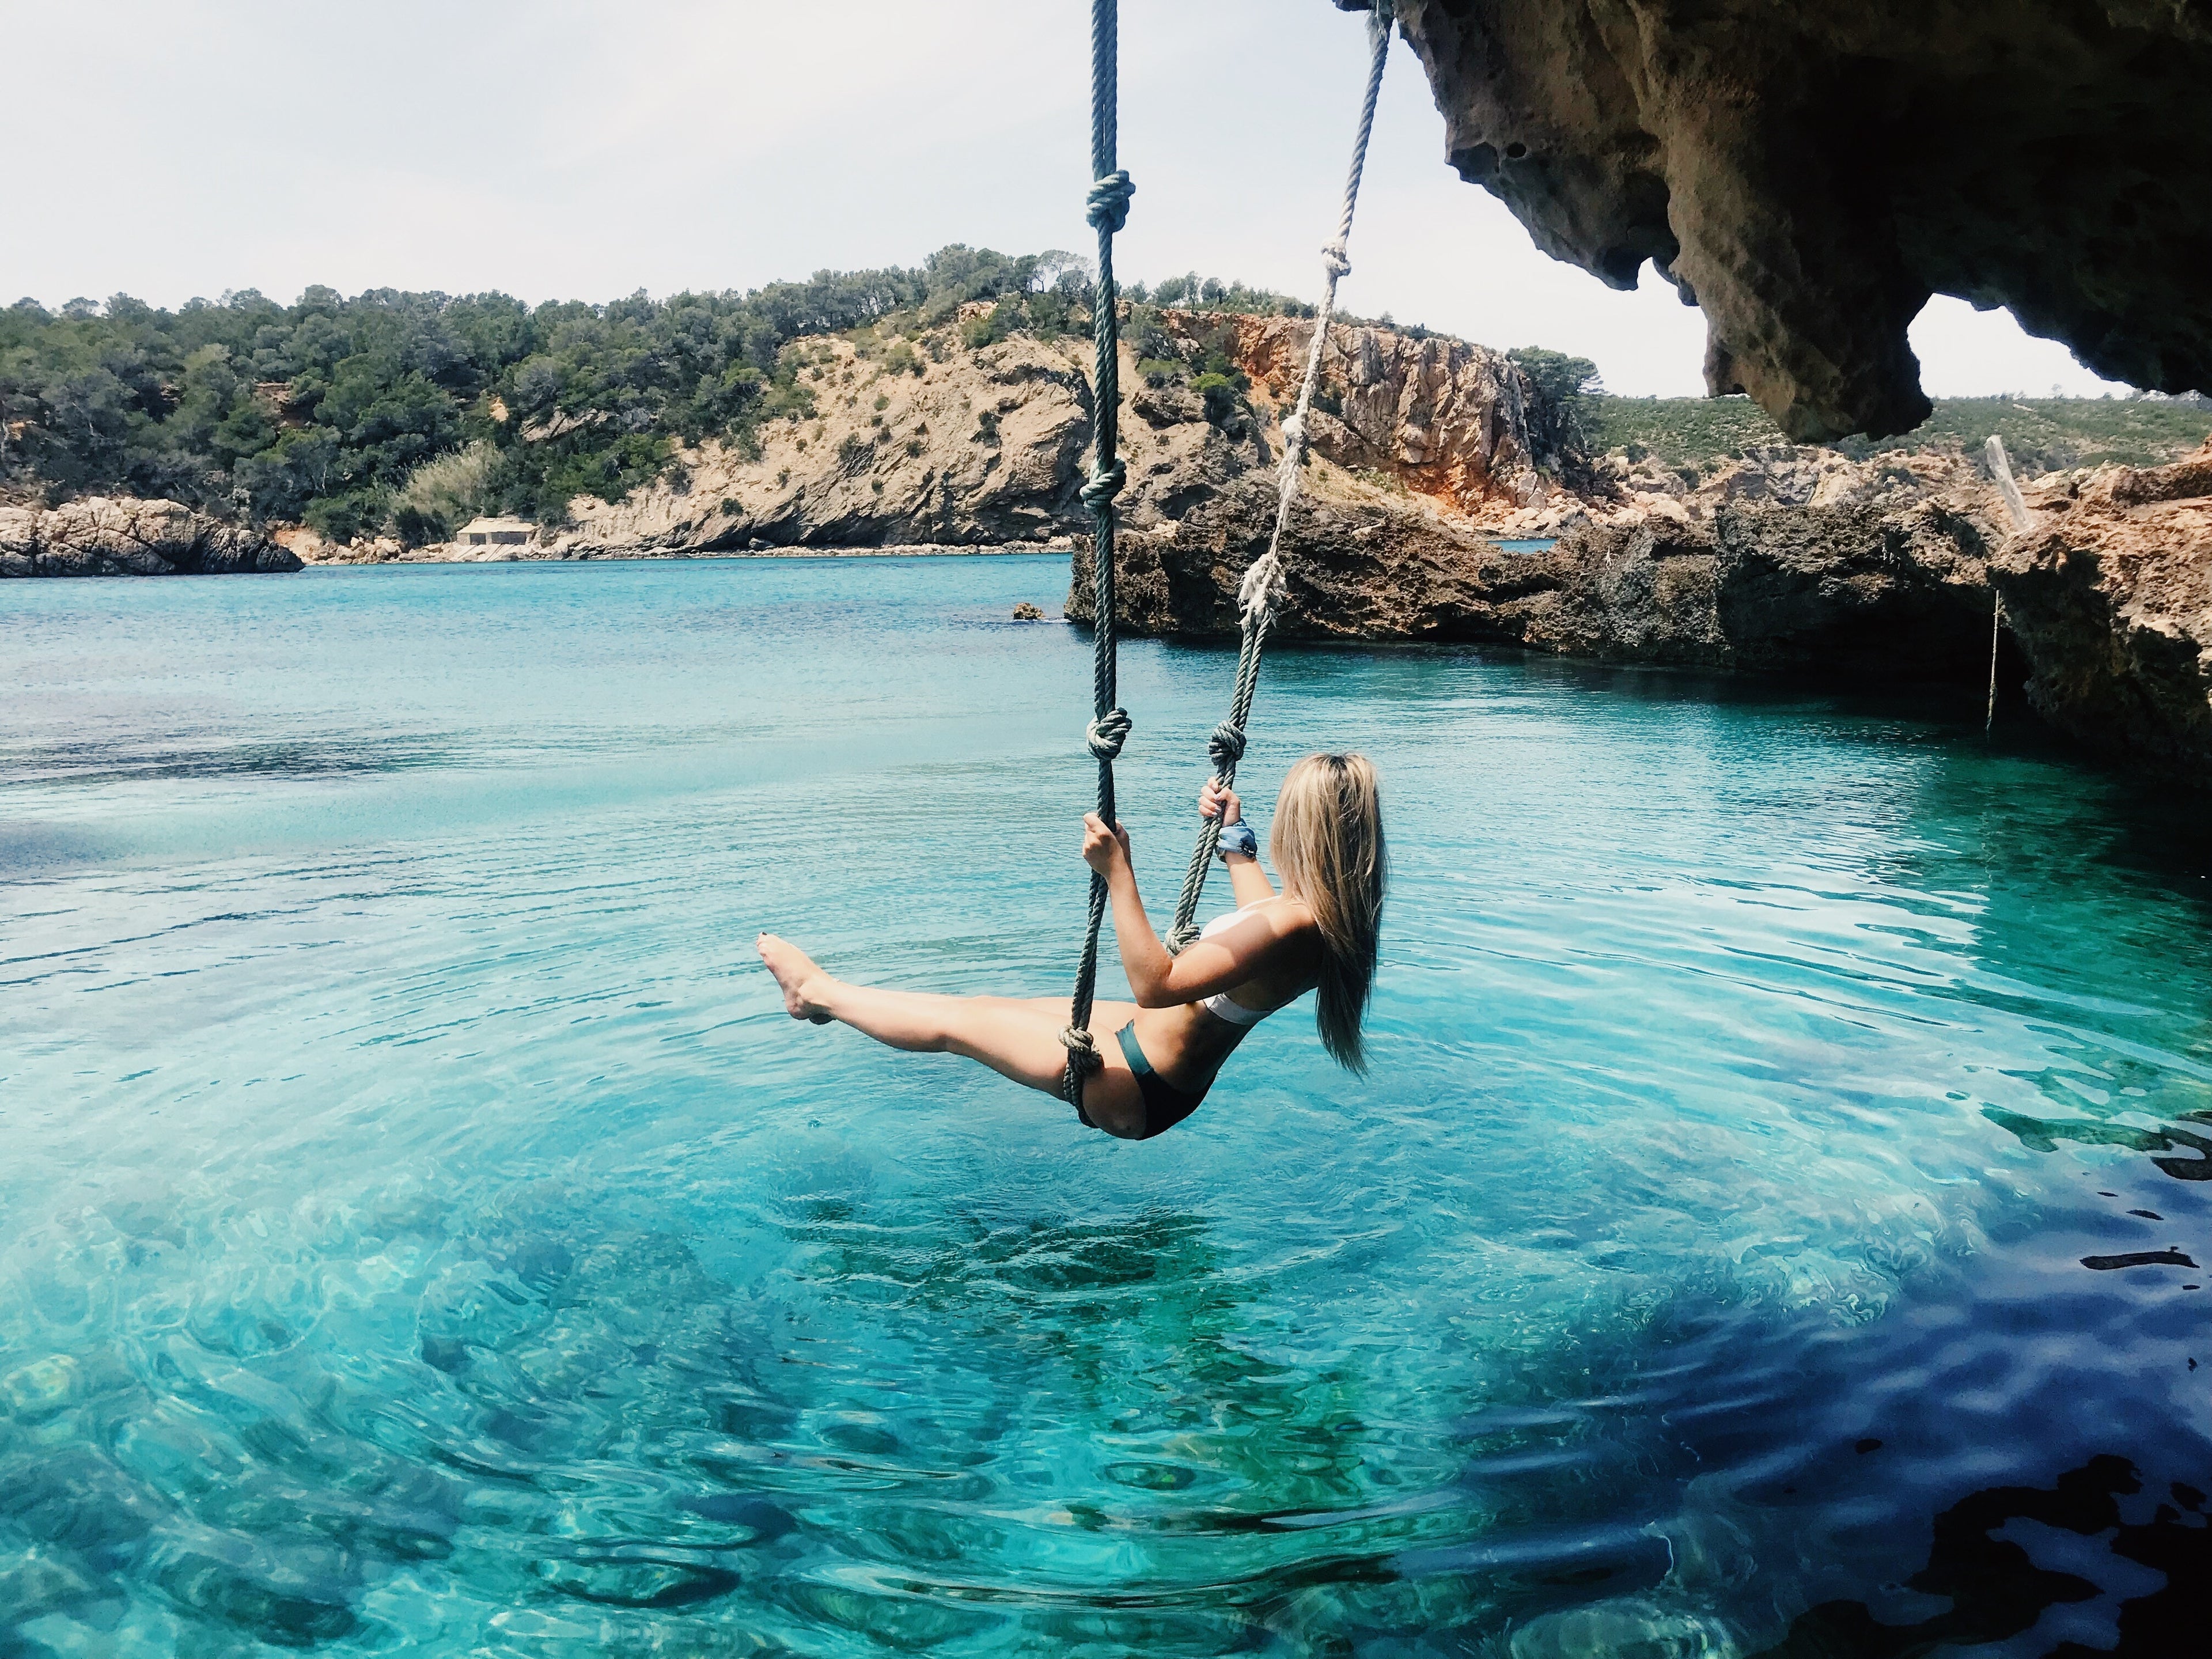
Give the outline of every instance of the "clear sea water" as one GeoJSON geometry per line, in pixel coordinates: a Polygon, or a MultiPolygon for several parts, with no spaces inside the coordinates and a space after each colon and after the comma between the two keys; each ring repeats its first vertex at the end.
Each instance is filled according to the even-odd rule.
{"type": "MultiPolygon", "coordinates": [[[[2174,1651],[2160,1632],[2203,1629],[2212,1442],[2212,909],[2204,807],[2092,770],[2008,718],[1988,743],[1971,692],[1870,700],[1462,650],[1279,651],[1269,663],[1245,779],[1259,796],[1309,748],[1358,745],[1384,770],[1396,866],[1367,1079],[1334,1071],[1302,1015],[1263,1026],[1194,1120],[1151,1144],[1115,1143],[981,1069],[789,1022],[750,945],[772,927],[851,976],[950,991],[1060,993],[1081,918],[1087,642],[1010,610],[1062,597],[1060,561],[1008,558],[391,568],[260,578],[0,584],[0,1656],[1001,1654],[1750,1656],[2174,1651]]],[[[1126,650],[1126,814],[1155,904],[1170,899],[1229,657],[1143,641],[1126,650]]]]}

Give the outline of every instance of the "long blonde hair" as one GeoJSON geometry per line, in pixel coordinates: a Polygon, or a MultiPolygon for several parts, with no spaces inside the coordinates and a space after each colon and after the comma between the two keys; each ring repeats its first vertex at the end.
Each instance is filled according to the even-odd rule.
{"type": "Polygon", "coordinates": [[[1323,1046],[1340,1064],[1356,1073],[1364,1072],[1362,1026],[1377,963],[1380,920],[1388,877],[1376,769],[1358,753],[1310,755],[1297,763],[1285,777],[1270,834],[1269,854],[1290,890],[1309,905],[1325,946],[1317,994],[1316,1023],[1323,1046]]]}

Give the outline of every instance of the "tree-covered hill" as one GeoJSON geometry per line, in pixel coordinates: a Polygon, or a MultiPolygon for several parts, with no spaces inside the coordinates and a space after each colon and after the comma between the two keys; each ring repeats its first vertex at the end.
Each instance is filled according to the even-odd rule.
{"type": "MultiPolygon", "coordinates": [[[[411,543],[442,538],[471,513],[495,510],[556,521],[577,494],[615,499],[666,467],[681,443],[714,436],[744,446],[763,420],[813,408],[785,348],[800,337],[867,328],[894,363],[919,364],[918,350],[955,343],[950,326],[964,301],[998,301],[994,311],[967,325],[971,346],[1018,327],[1051,334],[1079,325],[1088,272],[1066,253],[1014,257],[954,245],[915,268],[836,273],[740,292],[529,306],[500,293],[465,296],[374,290],[349,298],[319,286],[286,306],[249,290],[167,312],[119,295],[103,304],[77,299],[52,313],[27,299],[0,313],[0,489],[58,500],[95,489],[161,497],[259,520],[307,521],[337,540],[387,528],[411,543]]],[[[1192,277],[1160,285],[1164,301],[1236,309],[1299,308],[1276,297],[1192,277]]]]}
{"type": "MultiPolygon", "coordinates": [[[[557,524],[579,495],[616,500],[668,469],[684,445],[714,437],[747,449],[765,420],[816,413],[798,339],[843,332],[894,371],[1024,330],[1046,336],[1088,328],[1086,268],[1065,252],[1013,257],[955,244],[915,267],[817,275],[755,290],[528,306],[509,296],[373,290],[349,298],[319,286],[285,306],[250,290],[163,311],[119,294],[103,304],[76,299],[54,313],[27,299],[0,312],[0,493],[57,501],[93,491],[157,496],[256,522],[307,522],[337,541],[388,532],[411,544],[444,538],[476,513],[500,511],[557,524]],[[963,304],[993,303],[962,320],[963,304]]],[[[1547,454],[1621,448],[1691,466],[1782,439],[1746,399],[1631,399],[1604,396],[1589,362],[1532,348],[1512,354],[1538,386],[1547,454]]],[[[1996,430],[2027,466],[2166,459],[2195,446],[2212,427],[2212,409],[2190,400],[1972,399],[1944,401],[1929,426],[1883,448],[1953,438],[1972,446],[1996,430]]],[[[1133,303],[1242,313],[1311,315],[1297,301],[1193,275],[1125,290],[1133,303]]]]}
{"type": "MultiPolygon", "coordinates": [[[[1911,433],[1875,442],[1849,438],[1835,447],[1855,457],[1952,445],[1972,453],[1993,434],[2002,437],[2014,464],[2026,472],[2041,472],[2111,461],[2138,465],[2166,463],[2199,447],[2212,432],[2212,401],[2203,398],[2039,398],[1996,397],[1937,399],[1931,419],[1911,433]]],[[[1580,416],[1588,444],[1597,453],[1624,449],[1632,461],[1652,459],[1669,466],[1705,467],[1752,449],[1790,441],[1749,398],[1635,398],[1600,394],[1585,398],[1580,416]]]]}

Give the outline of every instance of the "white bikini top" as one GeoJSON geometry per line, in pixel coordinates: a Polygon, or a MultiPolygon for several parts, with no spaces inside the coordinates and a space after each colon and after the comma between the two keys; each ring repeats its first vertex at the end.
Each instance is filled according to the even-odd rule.
{"type": "MultiPolygon", "coordinates": [[[[1231,1024],[1242,1028],[1250,1028],[1262,1020],[1273,1010],[1254,1010],[1235,1002],[1225,991],[1204,999],[1200,1006],[1210,1013],[1231,1024]]],[[[1268,902],[1262,898],[1214,918],[1202,927],[1200,938],[1204,939],[1231,925],[1255,905],[1268,902]]]]}

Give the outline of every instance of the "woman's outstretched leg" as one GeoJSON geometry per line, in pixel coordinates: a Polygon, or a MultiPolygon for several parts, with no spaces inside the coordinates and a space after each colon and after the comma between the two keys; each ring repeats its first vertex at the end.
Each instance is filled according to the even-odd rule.
{"type": "MultiPolygon", "coordinates": [[[[757,942],[760,954],[782,989],[787,1010],[794,1018],[846,1024],[887,1046],[911,1052],[946,1052],[973,1059],[1029,1087],[1061,1098],[1066,1052],[1058,1036],[1066,1020],[1064,1006],[1038,1000],[908,992],[849,984],[828,975],[789,942],[763,933],[757,942]]],[[[1093,1121],[1117,1135],[1139,1133],[1144,1116],[1134,1079],[1110,1034],[1136,1011],[1121,1005],[1100,1004],[1094,1009],[1092,1028],[1105,1068],[1091,1079],[1085,1092],[1085,1108],[1093,1121]]]]}

